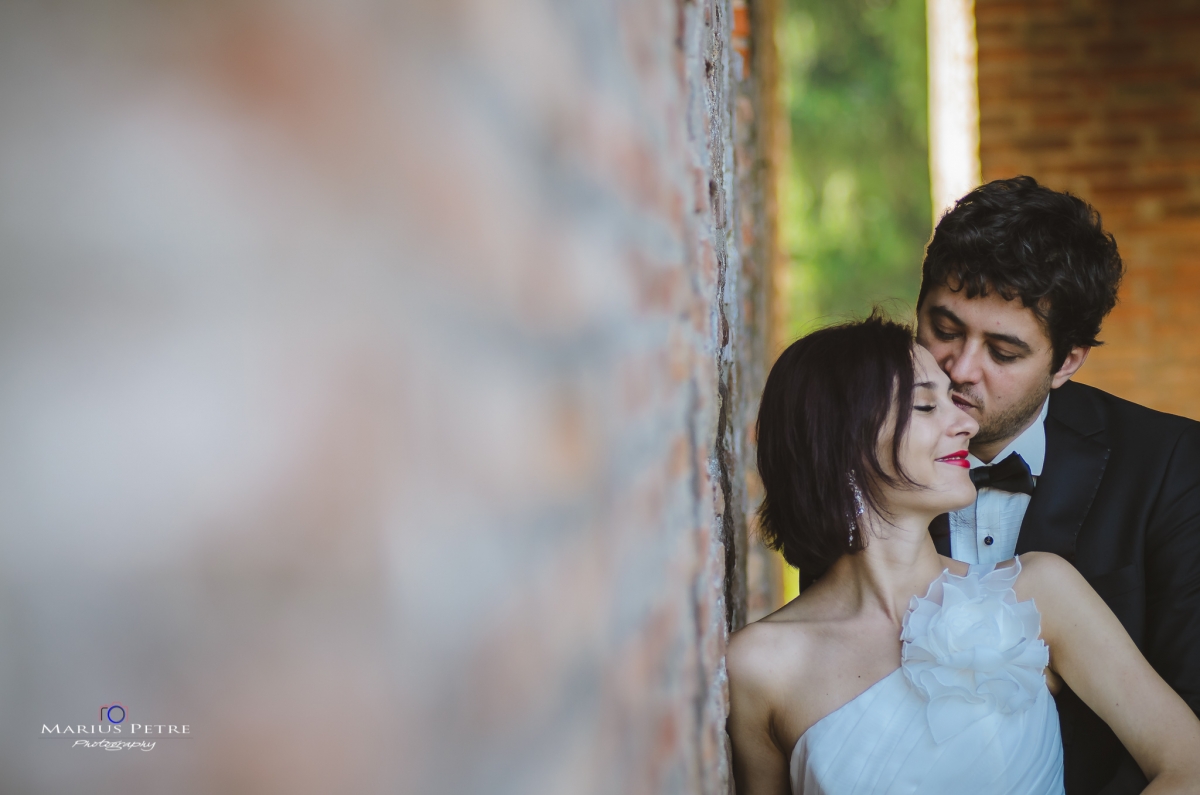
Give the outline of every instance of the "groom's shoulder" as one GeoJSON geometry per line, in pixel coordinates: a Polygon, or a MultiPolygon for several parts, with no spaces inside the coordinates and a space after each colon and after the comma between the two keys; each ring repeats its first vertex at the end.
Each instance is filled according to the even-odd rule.
{"type": "Polygon", "coordinates": [[[1051,392],[1049,415],[1086,435],[1103,432],[1117,441],[1124,439],[1138,443],[1153,443],[1176,439],[1186,433],[1190,435],[1200,434],[1200,423],[1188,418],[1156,410],[1116,396],[1098,388],[1071,381],[1051,392]]]}

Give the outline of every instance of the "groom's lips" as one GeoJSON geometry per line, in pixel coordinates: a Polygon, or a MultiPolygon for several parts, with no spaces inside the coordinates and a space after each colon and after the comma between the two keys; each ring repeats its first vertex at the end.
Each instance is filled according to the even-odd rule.
{"type": "Polygon", "coordinates": [[[976,406],[960,396],[956,394],[951,396],[952,401],[960,410],[965,410],[978,408],[976,406]]]}

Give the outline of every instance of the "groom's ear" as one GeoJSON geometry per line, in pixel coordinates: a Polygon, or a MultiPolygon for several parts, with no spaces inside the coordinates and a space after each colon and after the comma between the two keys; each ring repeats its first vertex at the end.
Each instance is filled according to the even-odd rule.
{"type": "Polygon", "coordinates": [[[1084,364],[1090,351],[1090,347],[1075,346],[1070,350],[1061,366],[1054,374],[1052,378],[1051,389],[1058,388],[1068,381],[1084,364]]]}

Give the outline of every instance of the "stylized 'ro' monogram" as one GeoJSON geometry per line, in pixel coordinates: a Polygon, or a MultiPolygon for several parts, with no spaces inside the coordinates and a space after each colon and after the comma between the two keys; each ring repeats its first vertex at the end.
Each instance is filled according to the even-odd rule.
{"type": "Polygon", "coordinates": [[[113,724],[120,724],[126,719],[126,710],[120,704],[114,703],[113,705],[103,706],[100,709],[100,719],[103,723],[106,719],[113,724]],[[119,710],[120,714],[119,718],[114,718],[113,713],[114,710],[119,710]]]}

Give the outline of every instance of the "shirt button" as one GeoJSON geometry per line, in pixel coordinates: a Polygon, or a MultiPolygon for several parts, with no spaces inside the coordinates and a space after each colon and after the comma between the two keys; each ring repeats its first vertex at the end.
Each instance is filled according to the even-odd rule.
{"type": "Polygon", "coordinates": [[[984,542],[985,545],[990,546],[994,543],[993,537],[989,535],[985,537],[984,542]]]}

